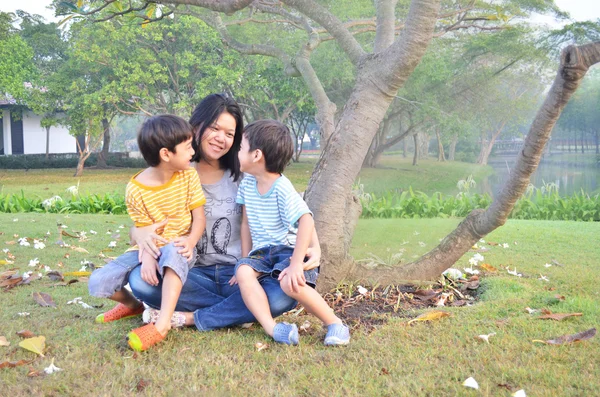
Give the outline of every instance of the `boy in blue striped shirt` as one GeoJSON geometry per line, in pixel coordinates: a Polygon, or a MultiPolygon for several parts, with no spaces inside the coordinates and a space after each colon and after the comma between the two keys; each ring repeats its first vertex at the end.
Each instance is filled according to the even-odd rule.
{"type": "Polygon", "coordinates": [[[303,271],[303,262],[314,231],[314,223],[312,214],[289,180],[281,174],[293,155],[293,143],[288,127],[274,120],[261,120],[246,126],[238,155],[241,170],[246,174],[239,187],[236,201],[243,206],[241,232],[243,258],[237,262],[235,276],[245,304],[265,330],[277,343],[296,345],[300,341],[296,324],[276,323],[271,313],[267,297],[258,280],[261,276],[278,278],[283,291],[304,306],[306,310],[320,319],[327,327],[327,333],[324,341],[325,345],[344,345],[349,343],[350,337],[348,329],[314,288],[318,274],[318,269],[303,271]]]}

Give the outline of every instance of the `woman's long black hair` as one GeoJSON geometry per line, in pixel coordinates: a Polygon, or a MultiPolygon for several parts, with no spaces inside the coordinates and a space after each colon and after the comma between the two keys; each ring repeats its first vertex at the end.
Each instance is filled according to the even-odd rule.
{"type": "Polygon", "coordinates": [[[202,136],[207,128],[215,123],[221,114],[225,112],[230,114],[236,120],[236,125],[234,138],[232,146],[228,152],[219,159],[220,167],[231,171],[234,181],[237,181],[241,175],[238,157],[238,152],[241,144],[243,129],[243,115],[240,107],[234,99],[223,94],[210,94],[203,99],[196,107],[192,113],[189,122],[195,130],[194,138],[192,144],[195,154],[192,161],[198,162],[203,156],[201,146],[202,136]]]}

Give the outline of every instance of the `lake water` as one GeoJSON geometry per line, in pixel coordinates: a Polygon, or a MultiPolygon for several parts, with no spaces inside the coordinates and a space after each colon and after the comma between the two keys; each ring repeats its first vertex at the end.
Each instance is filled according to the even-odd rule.
{"type": "MultiPolygon", "coordinates": [[[[591,155],[579,156],[572,154],[559,154],[544,158],[531,178],[531,183],[539,189],[546,183],[555,183],[559,188],[559,192],[561,196],[571,195],[575,192],[583,191],[590,194],[600,193],[600,156],[596,155],[591,155]]],[[[477,189],[481,192],[487,193],[493,196],[497,192],[502,188],[508,177],[510,171],[514,166],[516,157],[504,157],[500,158],[490,159],[489,165],[493,167],[495,171],[495,175],[489,177],[478,185],[477,189]]]]}

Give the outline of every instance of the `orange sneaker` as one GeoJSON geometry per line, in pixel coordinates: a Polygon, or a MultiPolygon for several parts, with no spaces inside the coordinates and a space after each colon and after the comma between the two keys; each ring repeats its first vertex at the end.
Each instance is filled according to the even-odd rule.
{"type": "Polygon", "coordinates": [[[136,351],[144,351],[156,344],[162,341],[166,337],[159,333],[154,324],[151,323],[144,326],[137,328],[132,331],[127,335],[128,343],[131,348],[136,351]]]}
{"type": "Polygon", "coordinates": [[[132,309],[128,307],[121,303],[118,303],[114,308],[108,311],[97,316],[95,320],[98,323],[106,323],[119,320],[126,318],[133,317],[142,314],[144,310],[144,306],[140,304],[140,307],[136,309],[132,309]]]}

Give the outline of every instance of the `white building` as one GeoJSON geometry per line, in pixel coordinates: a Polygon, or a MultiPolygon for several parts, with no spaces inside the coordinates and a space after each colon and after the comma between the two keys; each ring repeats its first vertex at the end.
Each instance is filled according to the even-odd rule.
{"type": "MultiPolygon", "coordinates": [[[[0,100],[0,155],[23,154],[46,154],[46,129],[40,125],[42,116],[35,114],[29,110],[24,110],[22,117],[18,120],[14,120],[11,115],[11,111],[16,111],[17,107],[5,100],[0,100]]],[[[51,127],[49,137],[49,153],[77,153],[77,147],[76,138],[69,134],[69,130],[65,127],[59,125],[51,127]]]]}

